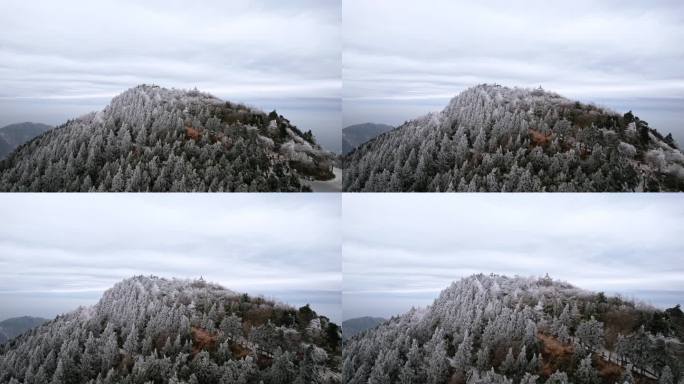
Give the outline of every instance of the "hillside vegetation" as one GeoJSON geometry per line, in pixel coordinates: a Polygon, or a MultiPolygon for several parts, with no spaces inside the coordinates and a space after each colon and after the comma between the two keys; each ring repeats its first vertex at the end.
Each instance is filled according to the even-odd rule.
{"type": "Polygon", "coordinates": [[[38,123],[25,122],[23,123],[11,124],[0,128],[0,159],[3,159],[19,146],[52,128],[51,126],[38,123]]]}
{"type": "Polygon", "coordinates": [[[360,145],[376,137],[381,134],[394,129],[394,127],[384,124],[365,123],[348,126],[343,128],[342,137],[342,142],[343,154],[348,154],[360,145]]]}
{"type": "Polygon", "coordinates": [[[663,311],[619,298],[582,290],[565,283],[549,279],[475,275],[454,283],[442,292],[432,305],[424,309],[415,309],[345,341],[343,371],[344,383],[430,383],[499,383],[503,384],[560,383],[594,384],[609,383],[680,383],[684,376],[684,350],[682,328],[684,317],[679,307],[663,311]]]}
{"type": "Polygon", "coordinates": [[[10,318],[0,322],[0,345],[15,337],[21,334],[46,322],[48,320],[42,318],[26,316],[21,317],[10,318]]]}
{"type": "Polygon", "coordinates": [[[275,111],[268,114],[250,107],[223,101],[208,94],[197,91],[172,90],[142,84],[119,95],[102,111],[80,117],[52,130],[21,146],[0,164],[0,190],[5,191],[287,191],[309,190],[301,183],[301,178],[326,180],[334,177],[332,170],[333,155],[319,147],[310,131],[304,133],[275,111]]]}
{"type": "Polygon", "coordinates": [[[344,158],[343,190],[348,191],[522,191],[684,191],[684,156],[670,134],[664,136],[630,112],[622,115],[604,108],[572,101],[548,91],[501,87],[497,85],[480,85],[462,92],[440,113],[432,113],[404,124],[363,144],[344,158]]]}
{"type": "Polygon", "coordinates": [[[202,280],[173,280],[141,276],[124,280],[105,292],[97,305],[62,315],[0,347],[0,383],[51,384],[90,383],[239,383],[243,384],[340,383],[340,328],[325,317],[317,315],[308,305],[297,309],[273,301],[234,292],[202,280]]]}
{"type": "Polygon", "coordinates": [[[376,317],[370,317],[366,316],[368,317],[363,317],[350,319],[343,321],[342,328],[343,340],[349,339],[349,338],[367,330],[371,329],[384,322],[385,320],[384,318],[376,317]]]}

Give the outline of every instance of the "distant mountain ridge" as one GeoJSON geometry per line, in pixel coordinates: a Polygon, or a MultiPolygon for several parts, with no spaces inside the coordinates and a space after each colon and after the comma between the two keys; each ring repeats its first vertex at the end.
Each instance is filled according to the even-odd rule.
{"type": "Polygon", "coordinates": [[[347,339],[367,330],[375,327],[385,321],[386,319],[378,317],[365,316],[365,317],[354,318],[343,321],[342,325],[342,329],[343,339],[347,339]]]}
{"type": "Polygon", "coordinates": [[[116,96],[104,110],[72,120],[25,144],[0,163],[0,190],[5,191],[296,191],[308,191],[301,179],[327,180],[334,177],[332,170],[334,155],[318,146],[311,131],[303,132],[275,111],[268,113],[250,107],[221,100],[211,95],[194,90],[166,89],[158,86],[140,85],[116,96]]]}
{"type": "Polygon", "coordinates": [[[11,318],[0,321],[0,344],[3,344],[17,336],[44,323],[49,320],[42,318],[26,316],[11,318]]]}
{"type": "Polygon", "coordinates": [[[630,112],[621,115],[607,109],[570,100],[557,94],[540,89],[523,89],[484,84],[465,90],[451,100],[444,110],[418,118],[371,140],[344,157],[343,190],[348,191],[465,191],[472,192],[495,191],[587,191],[684,191],[684,156],[670,134],[664,136],[630,112]]]}
{"type": "Polygon", "coordinates": [[[529,278],[479,274],[464,278],[442,291],[430,307],[410,311],[345,341],[343,371],[344,383],[365,383],[382,382],[447,384],[452,383],[502,384],[563,383],[679,383],[684,377],[684,316],[679,306],[663,311],[616,297],[609,297],[601,292],[590,292],[550,278],[529,278]]]}
{"type": "Polygon", "coordinates": [[[2,160],[18,147],[52,128],[52,126],[40,123],[24,122],[22,123],[11,124],[0,128],[0,160],[2,160]]]}
{"type": "Polygon", "coordinates": [[[341,329],[325,317],[317,314],[307,305],[298,309],[273,301],[234,292],[203,280],[183,280],[138,276],[124,280],[105,292],[97,304],[62,315],[14,339],[0,348],[0,383],[108,383],[242,383],[246,384],[313,383],[333,384],[340,383],[341,329]]]}
{"type": "Polygon", "coordinates": [[[343,128],[342,143],[343,152],[344,156],[362,144],[378,136],[379,135],[394,129],[394,127],[386,124],[366,123],[348,126],[343,128]]]}

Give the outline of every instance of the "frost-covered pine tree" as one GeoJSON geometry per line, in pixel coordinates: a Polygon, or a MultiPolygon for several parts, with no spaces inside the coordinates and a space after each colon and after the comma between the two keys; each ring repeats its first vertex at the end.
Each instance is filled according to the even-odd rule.
{"type": "Polygon", "coordinates": [[[662,371],[658,380],[658,384],[674,384],[674,378],[671,370],[669,366],[665,366],[662,371]]]}
{"type": "Polygon", "coordinates": [[[592,353],[601,347],[604,335],[603,324],[592,318],[592,319],[580,323],[577,328],[576,335],[582,344],[592,353]]]}
{"type": "Polygon", "coordinates": [[[670,366],[675,382],[681,377],[682,369],[681,361],[675,352],[682,336],[672,329],[667,338],[650,333],[641,327],[618,338],[615,344],[602,345],[602,335],[624,330],[623,318],[642,319],[645,326],[652,317],[667,316],[667,312],[618,298],[607,298],[549,278],[506,277],[480,274],[459,280],[443,290],[429,307],[410,311],[346,341],[344,347],[344,383],[368,383],[371,376],[377,382],[426,383],[468,382],[472,383],[541,382],[566,384],[602,380],[591,359],[606,359],[598,350],[613,348],[623,369],[631,362],[639,365],[641,371],[650,371],[656,363],[670,366]],[[545,351],[549,349],[564,350],[562,360],[554,361],[545,351]],[[558,371],[545,378],[545,368],[556,365],[568,372],[558,371]],[[589,346],[595,349],[590,354],[589,346]]]}
{"type": "Polygon", "coordinates": [[[342,382],[339,367],[341,352],[339,327],[307,307],[297,309],[278,302],[236,293],[202,280],[173,280],[138,276],[124,281],[107,290],[96,305],[65,314],[19,337],[10,344],[0,346],[0,384],[15,381],[23,383],[169,383],[217,383],[272,384],[296,382],[330,384],[342,382]],[[228,325],[231,335],[209,326],[216,320],[228,325]],[[255,329],[265,333],[267,339],[250,337],[255,329]],[[309,331],[315,327],[326,330],[315,334],[309,331]],[[240,330],[231,326],[241,324],[240,330]]]}
{"type": "Polygon", "coordinates": [[[304,133],[282,116],[275,113],[267,114],[254,108],[223,101],[208,94],[143,85],[131,89],[114,98],[104,110],[79,117],[41,135],[19,148],[0,163],[0,191],[155,191],[234,191],[239,190],[270,191],[297,191],[308,190],[301,179],[332,179],[332,154],[322,149],[311,134],[304,133]]]}
{"type": "Polygon", "coordinates": [[[579,365],[576,370],[575,374],[575,378],[578,383],[589,384],[596,384],[600,383],[600,381],[596,370],[592,364],[592,359],[590,355],[580,361],[579,365]]]}
{"type": "Polygon", "coordinates": [[[552,374],[549,377],[545,383],[548,384],[569,384],[569,380],[567,375],[565,372],[557,371],[552,374]]]}
{"type": "Polygon", "coordinates": [[[461,191],[585,191],[684,190],[684,156],[670,135],[664,137],[630,112],[622,115],[602,107],[574,102],[551,92],[489,85],[480,85],[466,90],[451,100],[444,110],[417,118],[363,144],[344,158],[343,188],[347,191],[420,191],[433,192],[450,190],[461,191]]]}

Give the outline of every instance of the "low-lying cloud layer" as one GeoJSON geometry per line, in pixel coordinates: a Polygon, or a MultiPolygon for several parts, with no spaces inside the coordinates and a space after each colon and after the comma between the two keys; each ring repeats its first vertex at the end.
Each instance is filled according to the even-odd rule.
{"type": "Polygon", "coordinates": [[[340,1],[310,1],[282,2],[266,0],[206,1],[199,3],[178,0],[166,1],[99,1],[69,0],[57,2],[44,0],[32,1],[9,0],[3,2],[0,17],[0,111],[0,125],[29,120],[58,124],[76,116],[101,108],[114,96],[133,86],[143,83],[179,88],[198,88],[222,98],[251,104],[264,109],[293,110],[292,104],[311,113],[297,115],[291,120],[305,129],[312,129],[330,150],[340,147],[340,68],[340,1]]]}
{"type": "Polygon", "coordinates": [[[208,195],[56,195],[15,194],[2,196],[0,206],[0,319],[22,315],[53,316],[97,301],[103,291],[121,279],[140,274],[167,277],[200,278],[219,283],[234,291],[266,295],[297,306],[310,303],[314,309],[337,321],[341,316],[340,196],[327,194],[305,195],[208,195]]]}
{"type": "Polygon", "coordinates": [[[345,319],[360,316],[388,316],[431,303],[437,295],[453,281],[477,273],[491,273],[526,276],[543,276],[547,273],[554,278],[567,281],[582,288],[633,297],[660,307],[676,305],[684,296],[684,264],[680,256],[684,243],[680,233],[684,223],[684,210],[680,196],[665,194],[654,195],[540,194],[512,194],[495,196],[484,194],[451,195],[447,194],[416,195],[406,194],[360,195],[343,195],[343,315],[345,319]]]}
{"type": "Polygon", "coordinates": [[[684,128],[668,114],[676,113],[679,121],[684,120],[684,64],[684,5],[679,1],[597,1],[551,2],[540,0],[516,1],[492,0],[476,2],[435,0],[425,2],[384,0],[376,1],[349,0],[343,2],[343,99],[345,125],[369,121],[397,124],[430,111],[441,110],[451,98],[464,89],[480,83],[496,83],[509,86],[536,87],[540,85],[568,97],[609,106],[623,113],[630,109],[662,131],[672,131],[684,143],[684,128]],[[647,108],[650,102],[664,105],[657,109],[647,108]]]}

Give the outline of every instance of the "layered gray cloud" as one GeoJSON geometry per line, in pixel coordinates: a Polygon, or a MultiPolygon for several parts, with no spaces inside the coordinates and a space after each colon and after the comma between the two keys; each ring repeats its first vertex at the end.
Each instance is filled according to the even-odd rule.
{"type": "Polygon", "coordinates": [[[44,0],[30,1],[9,0],[3,2],[0,17],[0,110],[0,124],[26,120],[38,120],[57,125],[69,118],[103,107],[112,96],[140,83],[154,83],[165,87],[188,88],[195,87],[232,101],[245,102],[264,109],[305,110],[311,113],[298,113],[291,121],[305,129],[312,129],[330,149],[339,149],[341,72],[340,2],[336,0],[283,2],[265,0],[205,1],[199,3],[188,1],[97,1],[71,0],[56,2],[44,0]]]}
{"type": "Polygon", "coordinates": [[[516,1],[492,0],[475,2],[440,0],[418,2],[405,0],[393,1],[386,0],[376,1],[349,0],[343,2],[343,99],[345,125],[371,120],[385,123],[398,124],[419,114],[442,109],[452,97],[465,88],[481,83],[497,83],[509,86],[536,87],[540,85],[574,99],[606,105],[621,112],[631,109],[654,126],[673,133],[684,143],[684,128],[679,122],[684,119],[684,6],[680,1],[597,1],[552,2],[537,0],[516,1]]]}
{"type": "Polygon", "coordinates": [[[582,288],[622,295],[662,307],[681,303],[684,298],[684,263],[681,257],[684,241],[680,233],[684,223],[684,206],[680,195],[554,194],[511,194],[494,196],[485,194],[402,194],[362,195],[347,194],[342,197],[343,217],[343,317],[348,318],[367,315],[388,316],[431,303],[451,282],[476,273],[491,273],[526,276],[543,276],[547,273],[555,279],[564,280],[582,288]]]}
{"type": "Polygon", "coordinates": [[[341,316],[341,263],[340,196],[323,194],[309,195],[195,195],[191,194],[163,195],[69,195],[9,194],[0,197],[0,319],[22,315],[52,316],[97,301],[103,291],[122,279],[138,274],[185,278],[200,278],[219,283],[234,291],[265,295],[298,306],[310,303],[318,312],[338,321],[341,316]]]}

